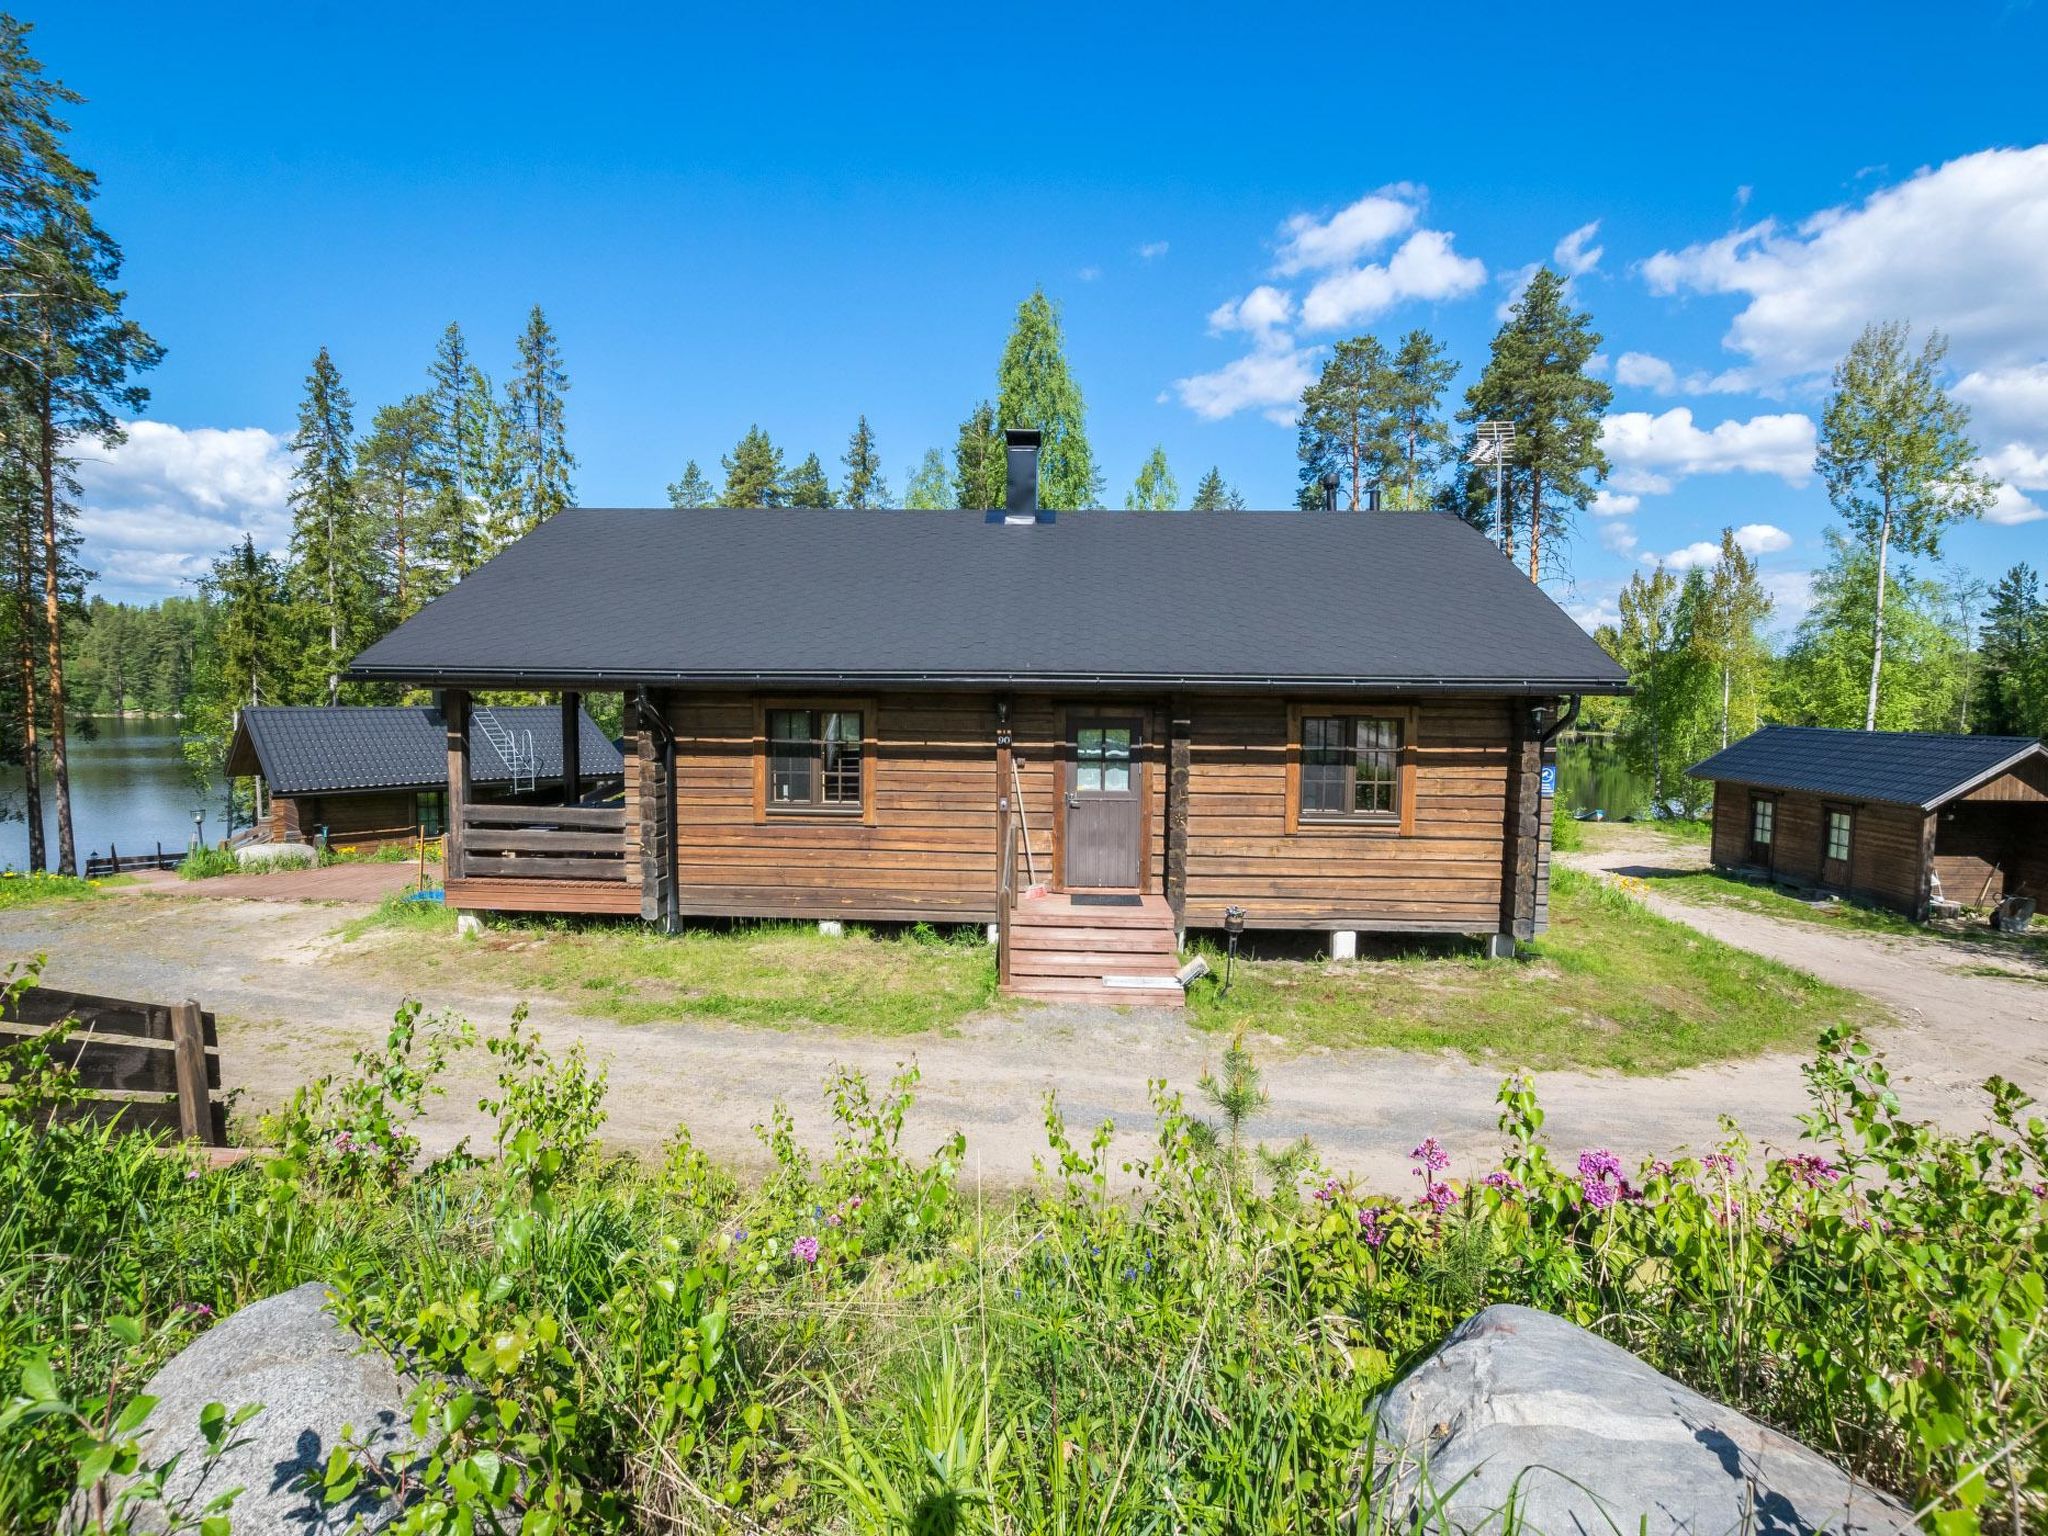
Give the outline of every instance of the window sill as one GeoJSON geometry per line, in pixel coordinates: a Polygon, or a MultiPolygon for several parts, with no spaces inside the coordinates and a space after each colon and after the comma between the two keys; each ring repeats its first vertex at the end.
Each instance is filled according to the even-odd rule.
{"type": "Polygon", "coordinates": [[[1348,831],[1381,835],[1400,835],[1402,821],[1398,815],[1370,816],[1305,815],[1297,817],[1298,831],[1348,831]]]}
{"type": "Polygon", "coordinates": [[[764,812],[769,819],[859,821],[864,815],[864,808],[860,806],[845,807],[789,806],[770,804],[764,812]]]}

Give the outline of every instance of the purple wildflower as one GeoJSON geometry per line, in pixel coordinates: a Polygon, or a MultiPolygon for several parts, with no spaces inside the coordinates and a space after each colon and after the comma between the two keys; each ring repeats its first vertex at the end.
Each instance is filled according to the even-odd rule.
{"type": "Polygon", "coordinates": [[[1498,1192],[1504,1196],[1526,1194],[1526,1188],[1518,1178],[1504,1169],[1500,1169],[1487,1174],[1483,1182],[1485,1186],[1498,1192]]]}
{"type": "Polygon", "coordinates": [[[1588,1207],[1595,1210],[1605,1210],[1613,1206],[1627,1189],[1620,1160],[1607,1149],[1589,1149],[1581,1152],[1577,1161],[1583,1199],[1588,1207]]]}
{"type": "Polygon", "coordinates": [[[1420,1199],[1440,1215],[1456,1203],[1457,1196],[1449,1184],[1439,1180],[1431,1180],[1420,1199]]]}
{"type": "Polygon", "coordinates": [[[1801,1153],[1785,1160],[1781,1165],[1791,1180],[1811,1190],[1845,1177],[1844,1171],[1822,1156],[1810,1153],[1801,1153]]]}
{"type": "Polygon", "coordinates": [[[1735,1159],[1730,1155],[1721,1152],[1707,1155],[1703,1160],[1703,1167],[1706,1171],[1719,1173],[1725,1176],[1732,1176],[1736,1169],[1735,1159]]]}
{"type": "Polygon", "coordinates": [[[186,1316],[195,1320],[204,1321],[214,1317],[214,1311],[207,1303],[192,1301],[183,1301],[178,1304],[176,1310],[186,1316]]]}
{"type": "Polygon", "coordinates": [[[1358,1216],[1362,1239],[1371,1247],[1378,1247],[1384,1243],[1388,1234],[1382,1225],[1380,1209],[1373,1206],[1365,1206],[1360,1209],[1358,1216]]]}
{"type": "Polygon", "coordinates": [[[1331,1177],[1313,1191],[1313,1197],[1316,1201],[1326,1203],[1334,1201],[1339,1191],[1339,1184],[1335,1178],[1331,1177]]]}
{"type": "Polygon", "coordinates": [[[819,1244],[816,1236],[806,1235],[794,1240],[791,1249],[792,1257],[807,1265],[815,1265],[819,1256],[819,1244]]]}
{"type": "Polygon", "coordinates": [[[825,1225],[830,1228],[836,1228],[842,1225],[843,1219],[836,1211],[827,1215],[825,1219],[825,1225]]]}
{"type": "Polygon", "coordinates": [[[1412,1171],[1418,1176],[1426,1178],[1448,1168],[1451,1160],[1448,1154],[1434,1136],[1429,1136],[1408,1155],[1421,1166],[1412,1171]]]}

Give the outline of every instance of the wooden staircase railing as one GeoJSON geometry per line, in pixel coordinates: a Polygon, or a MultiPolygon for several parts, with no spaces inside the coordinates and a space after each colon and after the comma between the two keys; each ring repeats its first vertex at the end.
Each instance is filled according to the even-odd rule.
{"type": "Polygon", "coordinates": [[[562,879],[627,882],[628,841],[624,806],[537,806],[470,803],[463,807],[459,858],[462,868],[446,872],[452,879],[562,879]]]}

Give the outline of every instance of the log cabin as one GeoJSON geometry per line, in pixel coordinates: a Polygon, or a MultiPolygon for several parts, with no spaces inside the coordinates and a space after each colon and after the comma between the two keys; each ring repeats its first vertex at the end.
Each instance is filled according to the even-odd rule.
{"type": "MultiPolygon", "coordinates": [[[[255,706],[240,710],[225,763],[226,776],[257,780],[258,825],[271,841],[322,841],[337,847],[370,847],[442,836],[446,822],[448,779],[445,720],[436,707],[308,706],[255,706]]],[[[563,755],[560,715],[554,705],[501,707],[472,722],[471,792],[480,799],[560,802],[563,755]]],[[[578,795],[617,793],[623,776],[622,754],[587,715],[579,711],[576,758],[581,779],[578,795]]]]}
{"type": "Polygon", "coordinates": [[[1549,744],[1584,694],[1624,692],[1625,674],[1569,617],[1463,521],[1423,513],[1046,511],[1036,505],[1036,433],[1010,433],[1006,507],[992,510],[574,509],[549,520],[356,658],[350,676],[440,689],[448,725],[447,902],[460,910],[625,913],[672,927],[691,917],[990,924],[1008,988],[1039,996],[1177,997],[1178,940],[1189,927],[1324,930],[1340,955],[1363,933],[1475,935],[1505,953],[1546,923],[1549,744]],[[624,694],[628,769],[619,807],[509,810],[475,803],[471,699],[492,688],[624,694]]]}
{"type": "Polygon", "coordinates": [[[1721,869],[1866,901],[1924,920],[1937,902],[1969,907],[1993,906],[2007,897],[2048,895],[2048,750],[2037,739],[1772,726],[1741,739],[1687,771],[1715,784],[1711,859],[1721,869]]]}

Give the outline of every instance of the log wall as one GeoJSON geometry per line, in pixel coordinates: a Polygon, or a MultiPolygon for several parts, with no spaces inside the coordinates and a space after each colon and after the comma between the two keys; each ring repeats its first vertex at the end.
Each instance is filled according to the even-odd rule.
{"type": "Polygon", "coordinates": [[[1858,803],[1793,791],[1753,791],[1749,786],[1725,782],[1716,786],[1712,855],[1715,864],[1732,869],[1755,868],[1748,855],[1752,793],[1771,793],[1777,802],[1771,874],[1788,882],[1827,889],[1914,915],[1922,914],[1927,897],[1929,815],[1914,808],[1867,802],[1858,803]],[[1821,877],[1825,846],[1826,808],[1846,808],[1853,814],[1850,877],[1847,887],[1828,886],[1821,877]]]}

